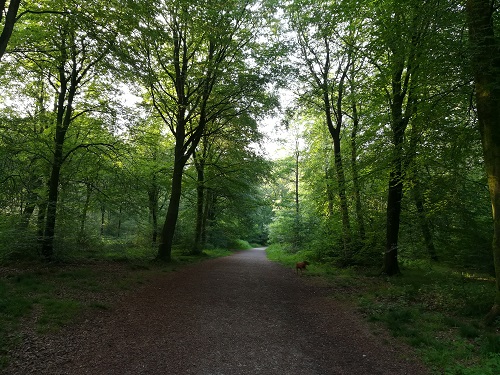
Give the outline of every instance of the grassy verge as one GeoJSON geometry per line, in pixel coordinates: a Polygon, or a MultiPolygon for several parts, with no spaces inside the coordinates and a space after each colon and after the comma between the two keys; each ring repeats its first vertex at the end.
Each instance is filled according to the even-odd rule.
{"type": "MultiPolygon", "coordinates": [[[[411,345],[435,374],[456,375],[489,375],[500,374],[500,321],[492,327],[484,327],[482,320],[491,306],[494,295],[494,281],[490,276],[457,271],[444,266],[423,262],[408,263],[403,266],[402,275],[390,278],[385,278],[377,275],[378,270],[358,269],[337,269],[329,264],[311,264],[305,274],[309,277],[322,277],[331,283],[336,291],[334,297],[350,300],[368,320],[374,324],[374,328],[384,326],[394,336],[411,345]]],[[[268,248],[268,257],[290,267],[297,261],[308,260],[308,253],[286,254],[277,244],[268,248]]]]}
{"type": "Polygon", "coordinates": [[[168,264],[158,264],[151,261],[153,257],[150,250],[116,246],[105,247],[98,257],[94,255],[90,257],[72,257],[62,262],[50,265],[32,262],[0,264],[0,371],[7,365],[9,352],[27,332],[38,334],[55,333],[62,327],[78,320],[86,312],[111,308],[115,297],[143,284],[162,273],[174,271],[186,265],[213,258],[229,255],[233,252],[222,249],[205,250],[202,256],[185,255],[181,250],[173,251],[173,261],[168,264]]]}

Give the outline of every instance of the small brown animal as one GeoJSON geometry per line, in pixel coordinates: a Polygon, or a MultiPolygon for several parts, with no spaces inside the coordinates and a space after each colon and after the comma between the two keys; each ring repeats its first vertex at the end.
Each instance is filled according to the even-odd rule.
{"type": "Polygon", "coordinates": [[[298,273],[300,268],[301,273],[301,275],[304,269],[305,271],[308,264],[309,266],[309,262],[307,261],[302,261],[304,262],[300,262],[296,263],[296,272],[298,273]]]}

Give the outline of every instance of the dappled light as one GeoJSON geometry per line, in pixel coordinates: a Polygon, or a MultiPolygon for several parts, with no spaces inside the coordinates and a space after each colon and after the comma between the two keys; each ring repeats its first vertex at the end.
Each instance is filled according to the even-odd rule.
{"type": "MultiPolygon", "coordinates": [[[[432,372],[457,375],[493,374],[500,365],[500,191],[500,4],[495,0],[467,0],[462,6],[451,0],[362,1],[358,0],[217,0],[105,1],[0,1],[0,373],[24,338],[58,332],[92,310],[112,311],[110,282],[130,292],[182,270],[222,257],[258,257],[253,267],[274,267],[299,285],[310,283],[349,304],[353,315],[359,315],[413,347],[432,372]],[[287,268],[267,262],[264,255],[287,268]]],[[[254,271],[250,268],[226,280],[230,284],[254,271]]],[[[242,317],[253,308],[238,304],[242,317]]],[[[280,279],[261,274],[279,284],[280,279]]]]}

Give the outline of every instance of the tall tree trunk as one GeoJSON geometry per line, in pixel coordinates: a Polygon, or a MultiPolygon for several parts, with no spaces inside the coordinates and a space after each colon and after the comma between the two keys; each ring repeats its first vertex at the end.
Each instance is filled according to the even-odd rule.
{"type": "Polygon", "coordinates": [[[152,233],[152,243],[154,246],[157,242],[158,232],[158,208],[159,190],[156,173],[153,173],[151,184],[148,191],[148,195],[149,209],[151,221],[152,233]]]}
{"type": "Polygon", "coordinates": [[[401,157],[403,137],[395,135],[393,140],[395,148],[395,155],[392,161],[389,183],[387,206],[386,237],[386,245],[384,259],[384,265],[383,272],[390,276],[400,273],[398,258],[398,242],[400,222],[401,206],[401,202],[403,194],[403,182],[401,157]]]}
{"type": "Polygon", "coordinates": [[[412,191],[413,197],[417,211],[420,226],[429,258],[433,261],[437,261],[438,259],[434,243],[432,231],[431,229],[432,227],[425,208],[424,199],[422,195],[422,188],[420,182],[414,178],[413,181],[413,189],[412,191]]]}
{"type": "MultiPolygon", "coordinates": [[[[351,133],[351,163],[352,167],[353,182],[355,205],[356,217],[358,226],[359,234],[361,241],[364,242],[366,235],[365,229],[364,218],[361,201],[361,190],[359,180],[357,157],[357,135],[359,128],[359,119],[357,106],[354,98],[353,97],[352,106],[352,113],[353,125],[351,133]]],[[[351,88],[354,89],[354,85],[352,83],[351,88]]]]}
{"type": "Polygon", "coordinates": [[[120,205],[119,210],[118,220],[117,231],[117,237],[120,237],[121,235],[122,217],[122,205],[120,205]]]}
{"type": "Polygon", "coordinates": [[[104,234],[105,222],[105,215],[106,211],[105,207],[103,203],[101,203],[101,208],[100,206],[101,214],[100,232],[100,234],[101,238],[104,234]]]}
{"type": "Polygon", "coordinates": [[[30,191],[29,191],[26,204],[22,212],[20,226],[19,224],[20,229],[27,229],[29,225],[31,218],[36,207],[39,202],[39,195],[35,191],[35,189],[41,187],[42,183],[41,179],[36,179],[34,186],[30,187],[30,191]]]}
{"type": "Polygon", "coordinates": [[[57,212],[57,206],[59,190],[60,173],[63,161],[63,150],[62,150],[64,139],[64,135],[56,136],[56,147],[52,163],[52,169],[48,185],[48,195],[46,215],[45,222],[45,226],[42,243],[42,254],[45,259],[49,261],[53,259],[53,246],[57,212]]]}
{"type": "Polygon", "coordinates": [[[496,290],[492,308],[486,318],[486,323],[491,324],[500,314],[500,184],[500,42],[495,34],[493,19],[495,2],[490,0],[468,0],[467,7],[469,34],[472,50],[472,61],[475,83],[478,120],[483,149],[485,167],[488,179],[489,190],[491,199],[494,231],[492,247],[496,278],[496,290]]]}
{"type": "Polygon", "coordinates": [[[405,169],[407,171],[408,179],[412,187],[412,196],[417,212],[419,225],[422,233],[429,258],[433,261],[437,261],[438,259],[434,243],[431,222],[427,216],[427,212],[422,191],[422,186],[420,181],[418,163],[416,159],[417,157],[417,150],[420,133],[418,129],[418,125],[415,123],[411,125],[410,144],[406,160],[405,169]]]}
{"type": "Polygon", "coordinates": [[[323,94],[323,101],[326,118],[326,123],[333,140],[334,158],[338,188],[338,194],[340,202],[340,206],[342,222],[342,233],[345,262],[349,262],[350,254],[351,231],[348,206],[346,190],[346,183],[341,150],[341,142],[340,138],[343,121],[343,112],[342,107],[344,91],[344,85],[348,70],[350,66],[350,62],[347,63],[342,72],[338,85],[336,102],[334,106],[331,101],[328,84],[329,60],[329,55],[328,55],[324,71],[322,86],[323,94]],[[333,120],[332,112],[335,117],[335,121],[333,120]]]}
{"type": "MultiPolygon", "coordinates": [[[[391,53],[390,62],[392,66],[391,89],[389,96],[391,118],[392,142],[392,150],[388,191],[386,241],[383,267],[382,272],[390,276],[400,273],[398,258],[398,245],[401,210],[401,203],[403,196],[404,177],[403,164],[403,148],[405,136],[405,132],[410,120],[416,111],[415,81],[419,65],[419,58],[422,53],[420,50],[422,41],[428,29],[430,22],[426,17],[421,15],[421,10],[416,7],[411,22],[412,35],[409,41],[398,40],[399,36],[388,41],[388,47],[391,53]],[[402,43],[409,43],[409,49],[404,47],[402,43]]],[[[394,13],[398,22],[404,22],[406,16],[401,15],[401,8],[394,13]]]]}
{"type": "Polygon", "coordinates": [[[195,254],[201,254],[203,247],[204,216],[205,196],[205,154],[200,158],[195,158],[195,165],[197,173],[197,184],[196,188],[197,194],[196,215],[195,236],[194,243],[192,251],[195,254]]]}
{"type": "Polygon", "coordinates": [[[294,180],[295,194],[295,215],[293,233],[293,247],[295,251],[299,251],[302,244],[302,229],[300,211],[299,188],[299,166],[300,154],[298,138],[296,139],[295,150],[294,180]]]}
{"type": "Polygon", "coordinates": [[[46,199],[42,199],[38,202],[37,207],[38,207],[37,220],[37,241],[40,246],[40,248],[43,243],[43,237],[45,222],[45,216],[47,208],[47,203],[46,199]]]}
{"type": "MultiPolygon", "coordinates": [[[[5,22],[2,31],[0,35],[0,62],[6,50],[9,41],[13,31],[15,23],[21,0],[10,0],[5,19],[5,22]]],[[[3,20],[5,1],[2,1],[2,5],[0,8],[0,22],[4,21],[3,20]]]]}
{"type": "Polygon", "coordinates": [[[210,221],[214,219],[214,212],[213,208],[215,199],[214,192],[210,189],[206,189],[205,194],[205,202],[203,211],[202,224],[201,239],[202,247],[206,246],[208,238],[208,230],[210,221]]]}
{"type": "Polygon", "coordinates": [[[350,255],[351,230],[346,190],[346,182],[342,159],[340,141],[340,129],[336,133],[336,135],[333,140],[334,146],[334,156],[338,186],[338,193],[340,201],[340,205],[342,221],[343,234],[344,254],[346,258],[345,260],[349,262],[350,255]]]}
{"type": "Polygon", "coordinates": [[[333,178],[332,174],[332,169],[329,164],[328,155],[326,156],[325,165],[325,176],[326,186],[327,204],[327,208],[328,216],[329,218],[333,217],[334,207],[334,192],[332,184],[333,178]]]}
{"type": "Polygon", "coordinates": [[[185,163],[182,149],[183,143],[179,146],[175,146],[177,150],[174,163],[174,168],[171,183],[171,193],[166,216],[164,224],[161,233],[157,257],[160,261],[171,262],[171,254],[174,235],[179,211],[182,189],[182,183],[183,171],[185,163]]]}
{"type": "Polygon", "coordinates": [[[295,209],[297,217],[298,217],[300,212],[299,199],[299,164],[300,154],[298,142],[298,138],[296,141],[295,156],[295,205],[295,209]]]}
{"type": "Polygon", "coordinates": [[[390,276],[400,273],[398,258],[398,243],[400,223],[401,207],[401,203],[403,195],[403,174],[402,170],[403,152],[404,134],[408,123],[408,119],[404,119],[402,112],[404,96],[402,95],[401,82],[402,69],[397,71],[393,79],[393,102],[391,106],[391,126],[393,134],[392,142],[393,148],[388,190],[386,232],[386,245],[385,250],[383,272],[390,276]]]}
{"type": "MultiPolygon", "coordinates": [[[[55,231],[60,177],[61,170],[64,160],[63,151],[66,133],[72,120],[72,116],[73,110],[72,106],[77,87],[77,74],[76,67],[74,64],[70,77],[66,77],[66,72],[64,66],[60,68],[59,75],[60,85],[57,104],[56,133],[54,140],[54,150],[51,173],[48,183],[48,193],[46,217],[44,233],[42,243],[42,254],[45,259],[50,261],[53,256],[53,244],[55,231]]],[[[64,41],[61,48],[65,49],[64,41]]],[[[62,52],[64,57],[66,53],[65,50],[62,52]]]]}
{"type": "Polygon", "coordinates": [[[86,187],[87,187],[86,192],[86,197],[84,205],[82,212],[80,224],[80,238],[82,241],[85,235],[85,230],[87,215],[90,204],[92,189],[91,185],[88,183],[86,187]]]}
{"type": "MultiPolygon", "coordinates": [[[[171,193],[165,221],[162,230],[158,250],[157,259],[167,262],[171,261],[171,256],[173,240],[178,217],[182,190],[182,180],[184,167],[189,159],[196,149],[204,133],[207,122],[207,104],[217,77],[214,71],[215,42],[209,41],[207,60],[208,66],[202,84],[202,94],[199,98],[199,110],[198,123],[189,131],[188,126],[193,124],[186,117],[191,98],[184,92],[187,88],[188,60],[188,47],[185,43],[182,29],[173,29],[174,47],[174,58],[175,74],[171,74],[174,78],[177,106],[175,130],[173,125],[169,124],[171,130],[175,137],[175,146],[174,167],[171,185],[171,193]]],[[[165,122],[169,123],[155,99],[153,94],[153,102],[165,122]]],[[[155,94],[154,86],[151,93],[155,94]]]]}

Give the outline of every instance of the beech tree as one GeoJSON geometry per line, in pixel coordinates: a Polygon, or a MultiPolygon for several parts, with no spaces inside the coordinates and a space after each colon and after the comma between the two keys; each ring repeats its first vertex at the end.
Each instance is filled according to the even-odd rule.
{"type": "Polygon", "coordinates": [[[166,261],[170,260],[173,239],[179,211],[182,189],[182,179],[184,168],[196,149],[209,122],[228,106],[225,101],[211,101],[215,88],[224,80],[236,79],[238,73],[234,68],[240,69],[251,49],[250,44],[254,37],[255,28],[259,24],[254,1],[211,1],[195,2],[182,0],[164,2],[150,10],[139,27],[143,32],[138,42],[141,56],[145,64],[136,59],[154,108],[174,137],[175,141],[174,163],[168,208],[161,233],[158,251],[158,258],[166,261]]]}
{"type": "Polygon", "coordinates": [[[6,0],[0,0],[0,25],[2,26],[2,30],[0,34],[0,62],[6,50],[8,43],[13,32],[15,23],[17,18],[18,11],[20,6],[21,0],[10,0],[8,4],[6,0]]]}
{"type": "Polygon", "coordinates": [[[55,97],[54,111],[51,124],[44,130],[53,136],[53,144],[49,175],[47,179],[47,194],[45,204],[41,205],[39,215],[46,217],[41,242],[43,256],[48,260],[52,259],[60,183],[61,170],[64,163],[79,147],[90,147],[90,144],[82,144],[71,147],[65,147],[68,131],[73,123],[86,114],[96,110],[103,110],[103,104],[97,96],[91,98],[95,88],[90,85],[103,73],[99,66],[109,54],[109,44],[101,44],[102,40],[112,41],[111,36],[95,20],[102,20],[99,15],[100,7],[86,8],[86,13],[80,12],[79,4],[72,4],[75,8],[67,8],[58,1],[44,3],[52,11],[37,15],[36,23],[28,16],[23,17],[19,25],[19,33],[16,46],[20,60],[31,62],[43,74],[55,97]],[[79,100],[79,96],[86,96],[87,100],[79,100]],[[103,39],[96,39],[97,34],[103,39]],[[93,17],[92,23],[87,21],[93,17]],[[35,29],[36,33],[31,32],[35,29]]]}
{"type": "Polygon", "coordinates": [[[353,48],[343,43],[341,30],[343,18],[336,3],[298,0],[291,3],[287,8],[291,28],[296,33],[300,54],[299,58],[308,71],[309,75],[300,75],[306,83],[305,89],[310,102],[322,110],[325,122],[333,141],[334,159],[336,178],[338,185],[337,193],[339,197],[343,231],[342,235],[345,256],[349,258],[351,237],[351,228],[346,188],[346,180],[341,145],[341,132],[344,125],[345,107],[345,99],[347,86],[347,79],[353,63],[353,48]]]}
{"type": "Polygon", "coordinates": [[[493,306],[486,319],[487,323],[492,323],[500,313],[500,182],[500,42],[493,18],[497,11],[496,1],[486,0],[467,0],[468,25],[471,48],[472,63],[474,75],[478,122],[483,149],[484,159],[492,207],[494,235],[492,245],[496,279],[496,291],[493,306]]]}

